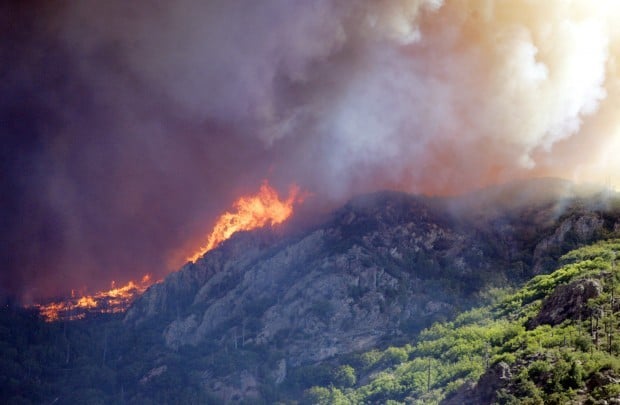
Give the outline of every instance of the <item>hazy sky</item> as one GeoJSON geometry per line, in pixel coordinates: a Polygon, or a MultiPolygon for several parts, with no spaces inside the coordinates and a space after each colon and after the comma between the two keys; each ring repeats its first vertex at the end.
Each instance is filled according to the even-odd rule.
{"type": "Polygon", "coordinates": [[[188,254],[203,242],[216,218],[240,194],[256,192],[264,178],[284,194],[293,182],[314,195],[305,202],[309,208],[339,203],[355,193],[385,188],[433,194],[457,193],[488,184],[532,176],[550,175],[620,186],[620,81],[618,61],[620,54],[620,2],[588,0],[410,0],[120,1],[8,1],[0,6],[1,252],[0,284],[4,294],[16,294],[27,300],[87,287],[91,292],[108,286],[111,280],[124,282],[148,272],[158,278],[181,265],[188,254]]]}

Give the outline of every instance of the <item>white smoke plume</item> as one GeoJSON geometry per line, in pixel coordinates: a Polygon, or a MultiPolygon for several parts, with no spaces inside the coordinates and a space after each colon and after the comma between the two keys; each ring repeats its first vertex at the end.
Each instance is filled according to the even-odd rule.
{"type": "MultiPolygon", "coordinates": [[[[450,191],[525,174],[543,163],[539,171],[570,175],[554,151],[556,145],[576,137],[585,141],[594,135],[582,130],[585,121],[594,121],[608,99],[616,98],[616,66],[618,2],[611,1],[416,1],[331,1],[203,2],[189,1],[157,3],[146,9],[122,2],[106,2],[94,13],[92,5],[81,1],[68,17],[67,37],[91,63],[93,52],[107,43],[117,43],[121,59],[143,84],[171,102],[180,114],[196,120],[214,120],[234,127],[244,134],[261,139],[266,148],[276,148],[283,138],[295,138],[306,147],[294,154],[314,153],[306,166],[297,167],[296,176],[313,179],[313,186],[347,194],[350,186],[367,177],[421,191],[450,191]],[[543,165],[551,155],[556,165],[543,165]],[[327,173],[334,183],[326,182],[327,173]]],[[[586,167],[599,162],[597,147],[577,165],[586,167]]],[[[617,139],[615,124],[602,130],[607,140],[617,139]]]]}

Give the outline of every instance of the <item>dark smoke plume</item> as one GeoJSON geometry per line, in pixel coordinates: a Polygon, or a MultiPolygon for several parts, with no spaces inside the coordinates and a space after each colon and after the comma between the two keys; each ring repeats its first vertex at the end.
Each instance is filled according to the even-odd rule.
{"type": "Polygon", "coordinates": [[[2,137],[2,289],[28,301],[88,286],[91,291],[152,272],[156,279],[177,267],[207,232],[215,219],[238,195],[254,192],[265,178],[283,192],[294,182],[324,205],[334,204],[358,192],[389,188],[433,194],[453,194],[512,179],[548,175],[620,185],[620,134],[618,127],[620,31],[617,24],[620,6],[614,1],[433,0],[199,1],[16,1],[0,6],[0,118],[2,137]]]}

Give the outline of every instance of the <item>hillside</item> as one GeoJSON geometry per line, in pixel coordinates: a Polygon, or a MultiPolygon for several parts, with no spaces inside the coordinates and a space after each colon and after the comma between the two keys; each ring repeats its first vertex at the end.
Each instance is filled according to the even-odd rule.
{"type": "MultiPolygon", "coordinates": [[[[544,180],[488,189],[463,197],[432,198],[395,192],[381,192],[355,198],[314,228],[288,231],[266,229],[239,234],[147,290],[122,319],[117,316],[90,317],[81,321],[45,324],[33,313],[3,307],[1,332],[3,397],[34,402],[81,403],[176,403],[233,402],[268,403],[303,398],[313,386],[338,388],[353,401],[374,383],[378,371],[412,358],[415,343],[435,328],[465,316],[461,313],[493,301],[503,288],[517,288],[534,276],[554,271],[569,250],[618,235],[620,228],[620,206],[616,197],[601,193],[576,193],[567,182],[544,180]]],[[[474,380],[485,372],[486,363],[464,367],[455,378],[434,378],[434,365],[431,361],[431,390],[426,378],[414,377],[429,393],[400,388],[398,396],[389,391],[385,397],[400,400],[427,394],[436,399],[458,387],[458,381],[474,380]]],[[[463,396],[479,395],[474,391],[459,392],[463,396]]],[[[488,352],[489,365],[496,352],[488,352]]]]}
{"type": "Polygon", "coordinates": [[[616,258],[620,250],[620,240],[615,239],[578,249],[562,257],[563,266],[549,275],[536,276],[521,289],[510,293],[505,290],[494,290],[490,296],[491,304],[466,311],[450,322],[437,323],[421,332],[416,341],[409,345],[365,352],[342,358],[325,373],[330,383],[308,389],[304,399],[309,403],[361,403],[522,404],[615,403],[620,400],[620,320],[617,314],[620,309],[618,302],[620,270],[616,265],[616,258]]]}

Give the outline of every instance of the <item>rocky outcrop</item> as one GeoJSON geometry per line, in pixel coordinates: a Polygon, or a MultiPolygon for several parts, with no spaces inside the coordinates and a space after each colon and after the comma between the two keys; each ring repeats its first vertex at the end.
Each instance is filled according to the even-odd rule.
{"type": "MultiPolygon", "coordinates": [[[[525,279],[531,276],[544,250],[550,255],[543,258],[553,263],[576,243],[587,242],[603,231],[612,232],[614,224],[600,220],[601,216],[580,204],[564,204],[560,214],[557,204],[546,203],[534,206],[511,205],[509,210],[457,210],[449,199],[418,197],[392,191],[359,197],[351,201],[320,226],[292,235],[286,235],[266,229],[236,235],[194,263],[187,265],[147,291],[126,314],[125,322],[137,328],[151,328],[162,337],[168,349],[198,348],[211,357],[224,349],[233,353],[243,350],[255,353],[276,353],[262,375],[280,384],[289,371],[300,365],[324,360],[336,355],[365,350],[382,343],[403,341],[434,321],[449,318],[456,312],[476,304],[480,292],[492,285],[504,285],[507,280],[525,279]]],[[[233,396],[228,379],[241,379],[240,369],[231,374],[210,378],[210,385],[218,381],[223,396],[233,396]]],[[[582,296],[566,292],[563,299],[586,299],[592,288],[584,283],[582,296]]],[[[250,383],[236,393],[243,396],[252,391],[250,383]]],[[[259,374],[245,370],[256,379],[259,374]]],[[[560,316],[574,316],[567,312],[560,316]]]]}
{"type": "Polygon", "coordinates": [[[162,366],[157,367],[150,370],[149,371],[145,376],[141,378],[139,382],[143,385],[147,384],[157,377],[167,372],[168,367],[166,365],[162,365],[162,366]]]}
{"type": "Polygon", "coordinates": [[[212,380],[208,380],[207,385],[211,393],[222,403],[230,404],[231,403],[246,403],[249,401],[255,400],[260,396],[259,383],[254,375],[253,375],[247,371],[243,371],[238,374],[222,379],[212,380]]]}
{"type": "Polygon", "coordinates": [[[605,228],[605,221],[599,213],[593,212],[585,212],[565,218],[560,222],[555,231],[550,235],[542,239],[536,246],[534,252],[534,265],[533,272],[538,275],[546,270],[545,265],[547,260],[555,253],[562,250],[567,244],[577,246],[584,244],[596,239],[601,234],[605,228]]]}
{"type": "Polygon", "coordinates": [[[512,378],[512,372],[508,364],[504,362],[498,362],[490,367],[480,378],[475,384],[471,382],[463,384],[460,388],[456,390],[441,402],[442,405],[482,405],[495,403],[497,396],[497,391],[508,386],[512,378]]]}
{"type": "Polygon", "coordinates": [[[436,281],[449,272],[465,277],[489,266],[476,244],[466,243],[470,236],[442,222],[426,204],[406,195],[391,195],[380,204],[369,204],[366,200],[355,201],[339,212],[329,224],[298,238],[271,239],[260,248],[240,250],[229,245],[244,244],[246,239],[261,240],[261,235],[241,235],[225,243],[222,248],[210,253],[193,265],[188,265],[169,281],[147,293],[127,315],[126,321],[139,324],[152,317],[156,308],[171,318],[163,332],[166,343],[171,348],[193,345],[209,340],[236,347],[286,345],[287,364],[294,365],[321,360],[338,354],[367,349],[389,336],[401,334],[412,328],[420,328],[441,317],[449,316],[456,306],[464,303],[463,298],[452,294],[436,281]],[[187,305],[179,311],[162,291],[167,289],[182,297],[187,305]],[[204,277],[202,283],[182,283],[177,280],[190,280],[204,277]],[[239,254],[225,254],[233,249],[239,254]]]}
{"type": "Polygon", "coordinates": [[[589,279],[583,279],[564,285],[559,286],[543,301],[542,306],[538,314],[528,322],[527,327],[531,329],[543,324],[547,324],[552,326],[560,324],[568,319],[574,320],[585,319],[591,315],[592,309],[586,305],[589,300],[598,297],[602,292],[602,286],[597,280],[589,279]]]}

